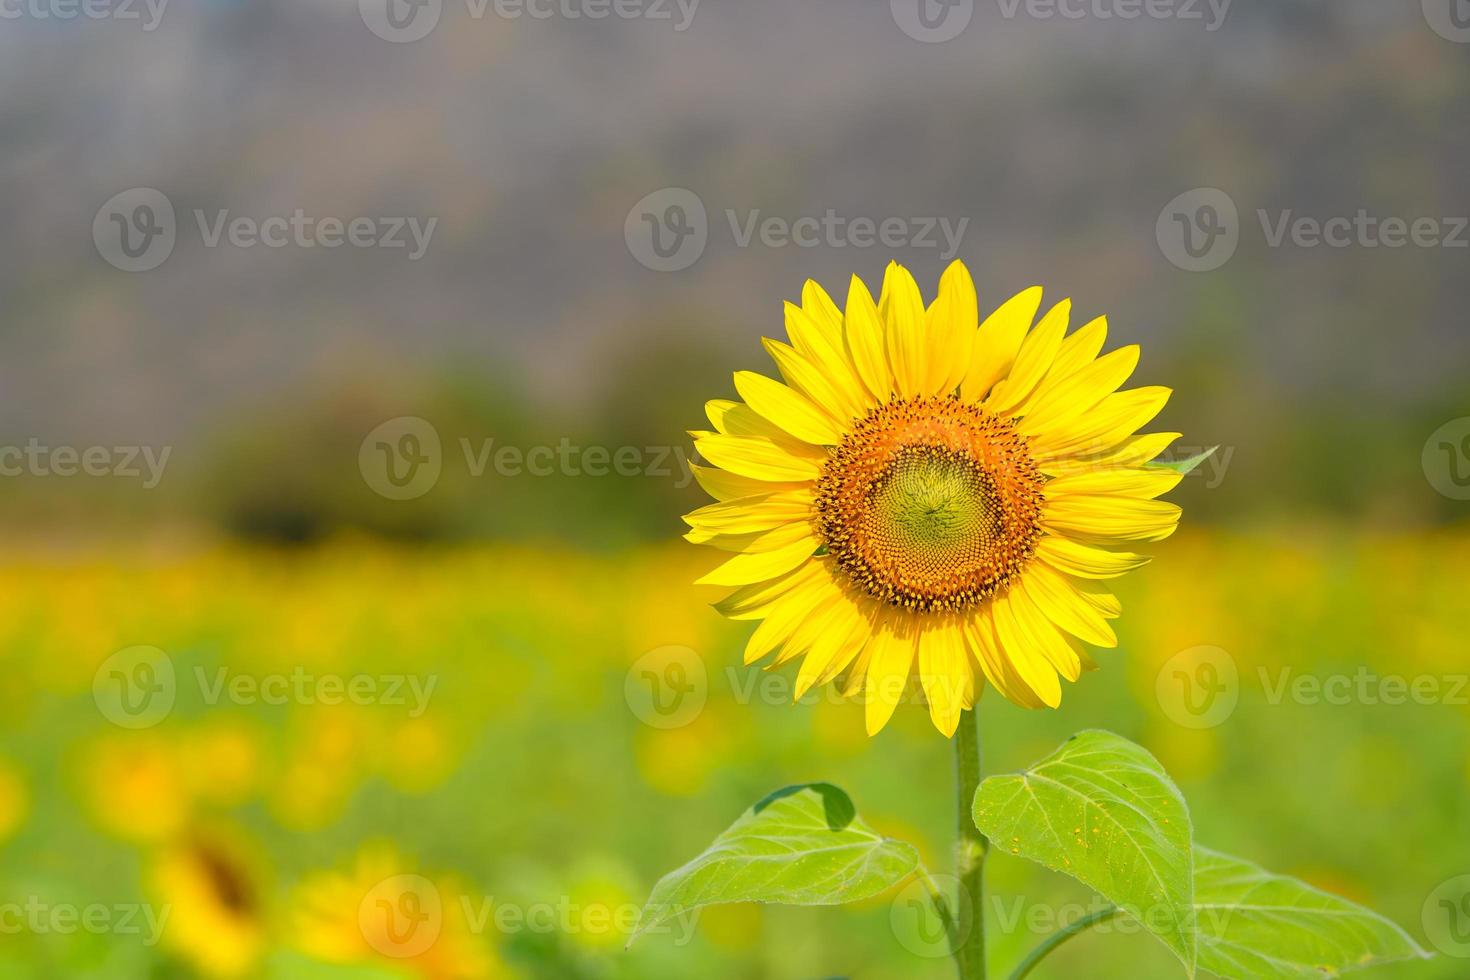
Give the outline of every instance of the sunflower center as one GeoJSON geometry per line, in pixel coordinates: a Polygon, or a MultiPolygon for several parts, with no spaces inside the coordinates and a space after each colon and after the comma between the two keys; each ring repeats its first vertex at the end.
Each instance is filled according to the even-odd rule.
{"type": "Polygon", "coordinates": [[[1040,530],[1043,478],[1011,421],[948,397],[889,402],[859,421],[830,457],[817,484],[819,531],[829,553],[850,578],[870,594],[893,605],[927,611],[965,608],[988,598],[1006,586],[1031,556],[1040,530]]]}

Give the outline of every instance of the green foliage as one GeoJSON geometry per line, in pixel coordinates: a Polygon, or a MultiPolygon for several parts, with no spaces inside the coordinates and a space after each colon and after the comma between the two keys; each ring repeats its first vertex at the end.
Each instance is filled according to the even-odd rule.
{"type": "Polygon", "coordinates": [[[911,845],[881,837],[859,819],[849,795],[834,785],[819,783],[789,787],[773,793],[750,809],[697,858],[657,882],[646,904],[632,939],[663,922],[705,905],[734,902],[771,902],[803,906],[839,905],[876,896],[914,873],[919,865],[918,851],[911,845]]]}
{"type": "Polygon", "coordinates": [[[1279,980],[1330,976],[1383,963],[1429,957],[1400,927],[1371,911],[1288,877],[1273,874],[1245,861],[1196,846],[1195,853],[1195,896],[1200,945],[1199,963],[1202,969],[1233,980],[1279,980]]]}
{"type": "Polygon", "coordinates": [[[1182,796],[1157,761],[1146,750],[1112,733],[1088,730],[1072,738],[1050,756],[1022,773],[985,779],[976,794],[973,813],[978,827],[1003,849],[1079,879],[1137,919],[1183,959],[1191,976],[1195,967],[1231,980],[1283,980],[1330,977],[1355,969],[1429,956],[1402,929],[1376,913],[1292,879],[1193,844],[1191,819],[1182,796]]]}
{"type": "Polygon", "coordinates": [[[998,847],[1079,879],[1140,921],[1179,957],[1192,977],[1197,958],[1192,857],[1192,828],[1185,800],[1158,762],[1142,747],[1105,731],[1086,731],[1073,737],[1054,753],[1023,773],[987,778],[976,793],[973,813],[976,824],[998,847]]]}

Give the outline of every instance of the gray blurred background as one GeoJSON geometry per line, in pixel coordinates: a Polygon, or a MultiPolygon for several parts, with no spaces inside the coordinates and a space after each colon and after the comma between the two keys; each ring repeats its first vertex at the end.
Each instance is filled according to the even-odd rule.
{"type": "Polygon", "coordinates": [[[688,1],[624,0],[629,16],[571,17],[553,3],[391,0],[402,31],[387,20],[387,0],[174,0],[161,9],[96,0],[98,18],[56,19],[57,0],[11,0],[0,23],[0,297],[0,444],[170,447],[165,477],[145,493],[139,480],[35,480],[34,466],[0,484],[13,524],[195,524],[297,540],[352,526],[413,535],[661,535],[692,496],[662,480],[455,486],[453,472],[433,498],[386,510],[358,473],[358,443],[381,421],[410,414],[431,420],[453,457],[459,436],[515,444],[681,445],[705,397],[728,393],[730,368],[764,366],[756,337],[781,332],[781,305],[813,277],[841,295],[852,272],[875,282],[894,257],[931,288],[952,250],[972,267],[987,306],[1036,281],[1075,300],[1079,320],[1107,312],[1114,343],[1145,343],[1140,379],[1180,389],[1164,420],[1192,445],[1225,444],[1233,455],[1213,494],[1194,484],[1191,512],[1207,520],[1327,512],[1395,524],[1451,519],[1462,504],[1430,489],[1420,454],[1434,429],[1464,412],[1470,249],[1466,179],[1470,20],[1463,0],[1281,0],[1262,4],[1156,0],[1163,15],[1121,19],[1129,0],[952,2],[922,0],[688,1]],[[425,248],[323,247],[207,244],[217,222],[297,214],[309,220],[368,218],[382,235],[400,218],[433,228],[425,248]],[[176,211],[174,250],[151,271],[126,272],[108,262],[93,234],[133,220],[137,202],[119,192],[156,189],[176,211]],[[639,260],[637,205],[662,222],[666,187],[690,190],[706,210],[704,251],[679,271],[655,271],[639,260]],[[1357,231],[1343,248],[1271,235],[1280,222],[1359,215],[1435,222],[1438,233],[1393,249],[1357,231]],[[759,234],[741,243],[748,222],[831,214],[843,221],[898,219],[905,230],[885,246],[839,230],[798,245],[759,234]],[[1223,191],[1238,214],[1204,271],[1191,271],[1164,229],[1208,231],[1195,188],[1223,191]],[[956,250],[938,229],[964,230],[956,250]]]}

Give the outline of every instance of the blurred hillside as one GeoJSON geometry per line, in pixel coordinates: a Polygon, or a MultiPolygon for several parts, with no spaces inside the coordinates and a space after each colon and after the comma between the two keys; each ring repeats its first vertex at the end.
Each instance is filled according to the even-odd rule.
{"type": "MultiPolygon", "coordinates": [[[[439,30],[416,44],[388,44],[366,29],[353,0],[221,0],[169,8],[155,31],[118,23],[11,21],[0,35],[0,355],[0,442],[171,445],[168,480],[137,500],[129,487],[8,479],[0,489],[13,517],[208,519],[295,536],[338,522],[437,533],[500,533],[483,480],[440,514],[361,516],[358,505],[324,498],[364,492],[353,472],[358,443],[381,420],[412,414],[455,428],[460,398],[498,404],[473,434],[527,446],[547,441],[669,445],[699,419],[702,398],[727,392],[729,368],[765,366],[755,338],[780,331],[780,307],[810,276],[838,289],[852,271],[874,280],[894,256],[931,284],[944,263],[935,247],[739,247],[725,213],[969,219],[960,249],[990,302],[1037,280],[1076,298],[1078,317],[1109,313],[1114,341],[1146,344],[1140,380],[1179,388],[1165,421],[1198,442],[1234,447],[1227,481],[1189,502],[1201,518],[1323,511],[1397,523],[1447,519],[1461,511],[1427,487],[1418,460],[1427,435],[1464,411],[1466,253],[1450,248],[1270,248],[1254,214],[1431,216],[1470,215],[1463,108],[1470,85],[1468,50],[1433,33],[1415,4],[1328,0],[1233,6],[1219,30],[1181,21],[1027,20],[981,2],[967,31],[944,45],[905,37],[884,3],[704,3],[682,33],[667,22],[474,18],[450,2],[439,30]],[[419,216],[439,223],[422,259],[383,249],[204,248],[192,210],[234,215],[419,216]],[[131,186],[162,189],[181,215],[178,248],[158,270],[128,275],[101,260],[89,234],[99,206],[131,186]],[[1154,222],[1171,197],[1197,186],[1220,186],[1239,204],[1243,226],[1238,254],[1215,272],[1184,273],[1160,254],[1154,222]],[[636,262],[620,233],[633,203],[665,185],[692,188],[710,210],[709,247],[690,269],[657,274],[636,262]],[[304,473],[313,466],[347,475],[339,491],[304,473]]],[[[573,487],[514,529],[583,535],[581,523],[648,530],[679,509],[667,493],[648,512],[643,483],[601,496],[573,487]]]]}

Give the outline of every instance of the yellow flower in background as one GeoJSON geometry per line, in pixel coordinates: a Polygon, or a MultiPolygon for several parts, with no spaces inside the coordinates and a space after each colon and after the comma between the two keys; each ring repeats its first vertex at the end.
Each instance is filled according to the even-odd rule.
{"type": "Polygon", "coordinates": [[[416,872],[389,842],[365,845],[350,871],[320,871],[309,876],[294,890],[290,923],[292,945],[307,956],[333,964],[392,966],[424,980],[486,980],[511,976],[495,958],[468,915],[485,915],[484,928],[493,929],[494,915],[473,900],[466,901],[470,893],[451,877],[430,878],[416,872]]]}
{"type": "Polygon", "coordinates": [[[891,263],[878,300],[854,277],[843,310],[815,283],[807,282],[801,307],[786,304],[788,343],[764,340],[786,383],[747,371],[734,374],[741,401],[713,400],[706,407],[713,431],[694,432],[696,449],[712,467],[696,467],[697,480],[717,502],[687,515],[688,538],[735,554],[699,582],[736,588],[717,608],[731,618],[761,620],[744,651],[747,664],[774,653],[776,666],[803,655],[795,696],[846,673],[845,691],[864,694],[869,734],[886,726],[916,667],[935,727],[950,736],[981,690],[975,669],[1007,698],[1026,707],[1059,706],[1062,676],[1074,681],[1095,665],[1082,645],[1116,646],[1110,621],[1122,611],[1114,596],[1096,583],[1144,565],[1144,556],[1110,548],[1160,540],[1174,532],[1181,510],[1157,499],[1182,478],[1171,469],[1147,466],[1178,434],[1137,434],[1163,407],[1171,391],[1158,386],[1119,391],[1138,363],[1139,349],[1130,345],[1100,356],[1107,330],[1101,317],[1067,335],[1070,303],[1064,299],[1035,322],[1043,294],[1038,286],[1018,294],[979,323],[976,291],[966,267],[956,261],[941,278],[938,297],[926,308],[912,275],[891,263]]]}
{"type": "Polygon", "coordinates": [[[182,764],[193,793],[203,801],[218,807],[234,807],[249,801],[257,794],[261,779],[261,739],[258,727],[246,717],[208,718],[179,740],[178,746],[182,764]]]}
{"type": "Polygon", "coordinates": [[[6,760],[0,757],[0,844],[8,840],[15,835],[24,823],[30,807],[30,796],[26,781],[20,772],[6,760]]]}
{"type": "Polygon", "coordinates": [[[92,820],[103,831],[119,839],[134,842],[157,842],[177,835],[188,820],[196,803],[179,759],[176,745],[155,732],[131,732],[98,737],[83,747],[78,767],[81,795],[92,820]]]}
{"type": "Polygon", "coordinates": [[[193,965],[198,972],[209,977],[228,978],[253,976],[265,946],[265,919],[259,870],[266,863],[233,838],[219,833],[197,833],[164,848],[156,855],[147,875],[150,889],[170,915],[161,937],[164,946],[193,965]]]}

